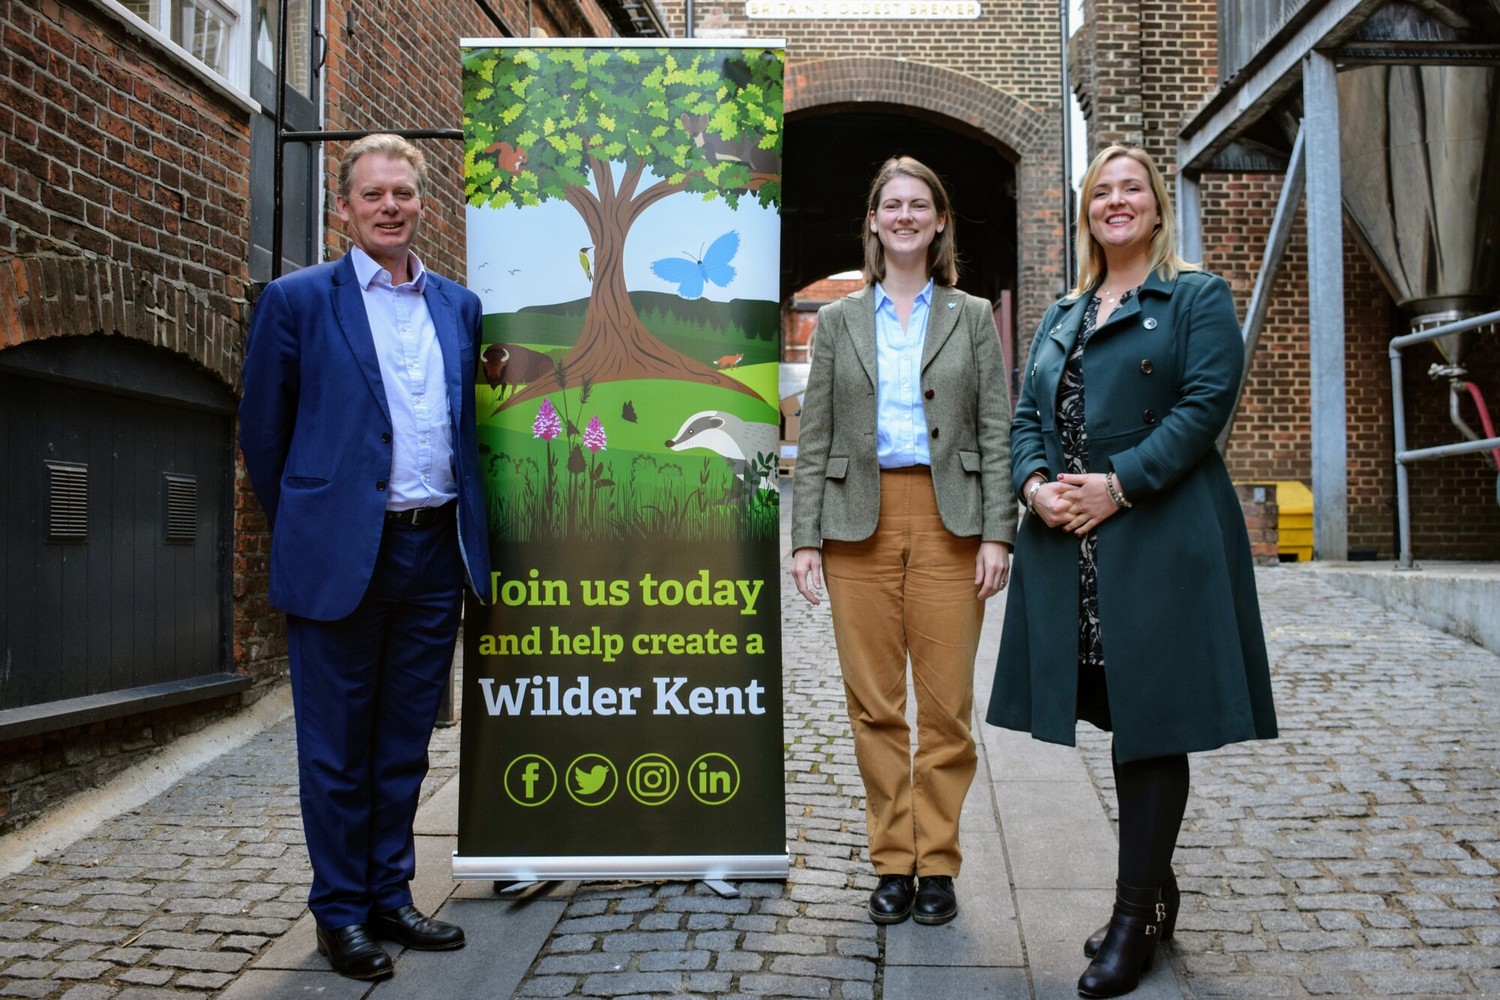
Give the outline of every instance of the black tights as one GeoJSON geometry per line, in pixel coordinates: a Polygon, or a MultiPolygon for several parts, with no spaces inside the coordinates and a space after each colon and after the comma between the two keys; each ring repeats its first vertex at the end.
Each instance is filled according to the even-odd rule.
{"type": "Polygon", "coordinates": [[[1113,761],[1119,808],[1119,843],[1118,880],[1126,885],[1144,888],[1162,886],[1171,874],[1171,861],[1184,814],[1189,790],[1189,765],[1186,753],[1125,762],[1113,761]]]}

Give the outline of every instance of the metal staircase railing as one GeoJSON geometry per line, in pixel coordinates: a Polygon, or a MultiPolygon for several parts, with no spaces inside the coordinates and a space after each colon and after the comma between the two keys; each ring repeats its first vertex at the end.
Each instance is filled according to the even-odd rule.
{"type": "Polygon", "coordinates": [[[1410,510],[1407,464],[1417,461],[1500,448],[1500,437],[1467,440],[1457,443],[1412,450],[1407,449],[1403,391],[1403,371],[1401,351],[1407,347],[1436,340],[1440,337],[1500,325],[1500,310],[1393,338],[1388,349],[1392,371],[1392,388],[1400,554],[1397,569],[1415,569],[1411,547],[1410,510]]]}

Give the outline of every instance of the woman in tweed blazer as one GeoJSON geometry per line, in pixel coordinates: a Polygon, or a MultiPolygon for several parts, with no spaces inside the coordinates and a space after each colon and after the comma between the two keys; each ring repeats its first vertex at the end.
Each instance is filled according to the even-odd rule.
{"type": "Polygon", "coordinates": [[[879,880],[868,906],[874,922],[944,924],[958,913],[953,880],[960,868],[959,814],[976,766],[975,743],[970,729],[973,673],[985,600],[1005,587],[1018,512],[1009,481],[1009,413],[1001,350],[990,303],[958,291],[953,218],[946,191],[934,172],[914,159],[887,160],[871,185],[864,239],[866,288],[820,309],[810,375],[803,408],[793,495],[794,580],[802,596],[817,605],[825,578],[859,766],[866,790],[869,854],[879,880]],[[917,698],[918,747],[912,755],[906,709],[908,656],[917,698]]]}

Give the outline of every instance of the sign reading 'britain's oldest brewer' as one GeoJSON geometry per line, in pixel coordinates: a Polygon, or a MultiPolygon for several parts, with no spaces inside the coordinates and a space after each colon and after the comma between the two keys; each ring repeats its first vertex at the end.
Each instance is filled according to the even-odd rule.
{"type": "Polygon", "coordinates": [[[832,19],[902,20],[971,20],[981,17],[982,6],[979,0],[745,0],[744,11],[746,17],[752,19],[805,19],[809,20],[832,19]]]}
{"type": "Polygon", "coordinates": [[[505,879],[630,876],[782,877],[786,876],[778,571],[777,388],[783,54],[774,44],[706,48],[700,43],[549,42],[465,42],[464,77],[470,284],[486,304],[483,365],[476,378],[494,565],[489,607],[470,606],[466,626],[458,852],[457,877],[505,879]]]}

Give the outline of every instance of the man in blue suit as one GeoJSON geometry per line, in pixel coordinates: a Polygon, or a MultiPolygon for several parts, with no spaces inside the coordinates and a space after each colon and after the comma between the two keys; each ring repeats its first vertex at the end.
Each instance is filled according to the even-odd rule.
{"type": "Polygon", "coordinates": [[[308,903],[317,923],[317,946],[337,972],[359,980],[391,975],[393,961],[376,939],[432,950],[463,947],[463,931],[414,909],[409,884],[415,873],[413,825],[430,739],[452,659],[465,584],[482,594],[489,572],[484,498],[477,457],[473,383],[481,330],[481,304],[473,293],[426,270],[411,248],[420,221],[425,163],[421,150],[395,135],[373,135],[353,143],[342,160],[336,206],[354,244],[347,256],[271,282],[256,304],[250,329],[239,417],[244,464],[272,531],[269,597],[288,616],[287,635],[296,720],[302,814],[314,877],[308,903]]]}

